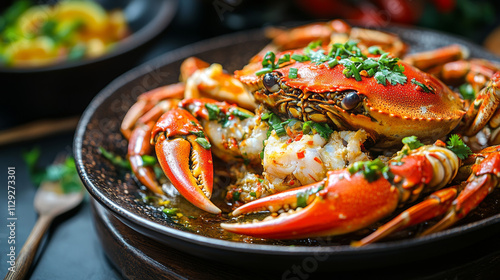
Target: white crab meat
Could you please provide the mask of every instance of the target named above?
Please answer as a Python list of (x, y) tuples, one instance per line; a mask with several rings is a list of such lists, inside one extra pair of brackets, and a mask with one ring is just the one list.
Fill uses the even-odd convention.
[(327, 141), (318, 134), (310, 135), (304, 135), (297, 141), (291, 141), (288, 136), (278, 137), (274, 132), (266, 142), (264, 153), (263, 165), (265, 178), (275, 187), (276, 191), (281, 191), (285, 188), (295, 187), (316, 182), (325, 178), (327, 171), (341, 169), (356, 161), (370, 160), (368, 154), (362, 152), (361, 147), (367, 136), (365, 130), (360, 130), (356, 132), (352, 131), (333, 132)]
[(294, 141), (288, 144), (289, 136), (279, 137), (273, 132), (267, 141), (264, 153), (263, 165), (265, 172), (265, 176), (273, 185), (281, 185), (287, 178), (290, 184), (290, 174), (299, 182), (291, 182), (298, 186), (312, 183), (322, 179), (326, 172), (325, 168), (320, 158), (320, 154), (319, 150), (325, 145), (326, 141), (319, 134), (311, 135), (305, 135), (298, 141)]

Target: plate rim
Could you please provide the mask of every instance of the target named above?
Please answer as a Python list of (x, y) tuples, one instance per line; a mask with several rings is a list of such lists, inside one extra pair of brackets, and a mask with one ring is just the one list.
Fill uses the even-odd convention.
[[(180, 57), (185, 57), (226, 46), (245, 40), (253, 40), (259, 35), (262, 39), (264, 29), (255, 29), (228, 34), (200, 41), (168, 52), (156, 58), (131, 69), (118, 77), (96, 95), (84, 112), (78, 124), (74, 137), (73, 150), (78, 173), (86, 188), (93, 198), (107, 209), (111, 210), (120, 220), (124, 219), (132, 223), (160, 234), (164, 234), (171, 238), (178, 239), (191, 244), (222, 250), (240, 253), (253, 253), (270, 255), (307, 256), (311, 254), (324, 253), (347, 255), (361, 254), (386, 253), (390, 250), (402, 250), (430, 244), (453, 238), (458, 238), (490, 226), (500, 223), (500, 213), (489, 217), (460, 226), (425, 236), (408, 239), (371, 244), (367, 246), (355, 248), (348, 245), (316, 246), (305, 246), (301, 245), (291, 246), (260, 244), (251, 244), (214, 238), (183, 231), (160, 224), (128, 211), (118, 204), (97, 191), (97, 187), (91, 181), (84, 167), (82, 153), (83, 138), (87, 127), (93, 115), (103, 102), (122, 86), (148, 73), (153, 69), (178, 61)], [(489, 52), (480, 46), (456, 36), (446, 33), (423, 28), (410, 28), (399, 26), (393, 26), (399, 29), (414, 29), (426, 32), (432, 32), (440, 34), (461, 42), (466, 42), (480, 48), (489, 54)], [(196, 52), (191, 51), (196, 48)]]

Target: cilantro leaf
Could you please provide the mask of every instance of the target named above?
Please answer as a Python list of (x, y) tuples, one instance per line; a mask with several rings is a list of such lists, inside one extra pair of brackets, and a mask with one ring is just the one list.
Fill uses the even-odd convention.
[(272, 130), (275, 130), (278, 136), (282, 136), (286, 135), (286, 131), (284, 127), (284, 126), (288, 124), (291, 120), (287, 120), (283, 122), (281, 122), (281, 120), (278, 116), (273, 113), (266, 113), (262, 115), (261, 119), (267, 122), (270, 126), (270, 128), (268, 132), (268, 138)]
[(377, 46), (371, 46), (368, 48), (368, 52), (371, 54), (379, 55), (383, 53), (383, 51)]
[(324, 189), (324, 185), (322, 185), (317, 188), (318, 189), (306, 189), (305, 191), (297, 193), (296, 197), (297, 199), (297, 207), (302, 207), (302, 208), (307, 206), (307, 201), (308, 201), (310, 196), (315, 194)]
[(424, 144), (423, 144), (418, 140), (416, 136), (410, 136), (402, 139), (402, 143), (408, 145), (408, 146), (411, 150), (416, 149), (422, 146), (424, 146)]
[(278, 64), (283, 64), (281, 63), (289, 62), (290, 60), (290, 54), (285, 54), (284, 56), (278, 59)]
[(302, 129), (304, 133), (307, 133), (312, 130), (314, 132), (320, 134), (320, 136), (327, 140), (328, 140), (333, 131), (328, 125), (329, 124), (324, 124), (318, 123), (311, 121), (306, 121), (303, 125)]
[(242, 120), (253, 117), (251, 114), (244, 112), (238, 109), (233, 109), (230, 114), (234, 116), (240, 118), (238, 119)]
[(428, 86), (424, 84), (419, 82), (414, 78), (410, 81), (414, 84), (420, 87), (424, 92), (429, 93), (434, 93), (434, 88), (431, 86), (430, 85)]
[(385, 86), (386, 86), (386, 76), (381, 72), (376, 72), (374, 76), (375, 80), (376, 78), (377, 83), (381, 84)]
[(463, 98), (469, 100), (474, 100), (475, 98), (475, 91), (471, 84), (467, 83), (464, 83), (466, 84), (462, 84), (459, 88), (459, 91)]
[(123, 158), (108, 151), (102, 147), (99, 147), (99, 152), (114, 165), (117, 166), (131, 170), (130, 162), (128, 160), (124, 159)]
[(211, 148), (211, 144), (206, 140), (207, 139), (203, 137), (199, 137), (194, 140), (199, 144), (205, 149), (207, 150)]
[(372, 182), (378, 180), (380, 176), (384, 176), (384, 178), (391, 178), (392, 176), (388, 166), (385, 165), (381, 160), (377, 158), (377, 159), (370, 161), (364, 161), (356, 162), (349, 167), (348, 170), (351, 175), (353, 175), (359, 172), (363, 174), (365, 178), (368, 182)]
[(472, 152), (470, 149), (457, 134), (453, 134), (446, 143), (447, 143), (447, 148), (455, 153), (460, 159), (464, 159), (468, 157)]
[(205, 108), (206, 108), (208, 112), (209, 120), (217, 120), (220, 112), (220, 108), (216, 105), (215, 104), (205, 103)]

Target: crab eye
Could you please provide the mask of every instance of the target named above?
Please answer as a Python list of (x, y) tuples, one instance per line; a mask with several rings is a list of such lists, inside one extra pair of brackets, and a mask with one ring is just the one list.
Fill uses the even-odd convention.
[(360, 96), (358, 95), (357, 91), (348, 91), (345, 95), (341, 102), (341, 107), (346, 110), (349, 110), (353, 109), (358, 105), (361, 100)]
[(268, 91), (273, 93), (279, 91), (280, 87), (279, 84), (278, 77), (276, 74), (272, 73), (267, 73), (263, 78), (263, 84)]

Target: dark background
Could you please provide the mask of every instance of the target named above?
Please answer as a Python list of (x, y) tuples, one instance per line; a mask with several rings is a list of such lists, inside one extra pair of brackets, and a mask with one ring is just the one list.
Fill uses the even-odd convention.
[[(135, 65), (148, 61), (164, 53), (191, 43), (220, 35), (244, 30), (285, 23), (290, 25), (317, 20), (325, 20), (340, 17), (359, 25), (375, 27), (383, 27), (394, 23), (427, 27), (463, 36), (480, 45), (500, 23), (500, 19), (497, 15), (500, 5), (498, 1), (466, 1), (462, 0), (410, 1), (332, 1), (323, 0), (269, 1), (218, 0), (212, 1), (190, 0), (181, 0), (174, 20), (157, 38), (148, 44), (134, 57)], [(43, 243), (34, 267), (31, 272), (31, 279), (120, 279), (119, 274), (111, 265), (105, 257), (95, 232), (88, 199), (77, 210), (57, 220)], [(49, 165), (60, 151), (71, 152), (73, 130), (65, 133), (36, 140), (21, 139), (16, 143), (0, 146), (0, 185), (6, 186), (7, 167), (16, 166), (18, 228), (16, 228), (18, 249), (26, 239), (37, 218), (32, 205), (35, 190), (21, 156), (23, 152), (35, 147), (40, 147), (42, 151), (41, 165)], [(87, 94), (76, 104), (61, 100), (61, 110), (54, 110), (33, 114), (32, 104), (28, 100), (14, 112), (10, 112), (6, 109), (0, 111), (0, 129), (7, 129), (44, 118), (57, 118), (80, 115), (93, 96), (114, 77), (110, 77), (104, 84), (95, 85), (90, 80), (77, 87), (88, 86)], [(480, 273), (481, 266), (491, 268), (491, 263), (499, 265), (500, 244), (495, 238), (478, 243), (478, 248), (472, 248), (468, 251), (459, 252), (457, 259), (461, 259), (469, 263), (488, 262), (484, 265), (475, 266), (475, 274), (452, 273), (459, 270), (448, 264), (447, 269), (452, 269), (448, 279), (471, 279), (478, 275), (483, 275), (486, 280), (494, 271)], [(4, 224), (6, 220), (6, 188), (0, 188), (0, 211), (0, 277), (6, 273), (6, 248), (7, 232)], [(424, 279), (444, 279), (434, 264), (433, 268), (420, 273)], [(0, 97), (5, 101), (11, 90), (0, 85)], [(118, 70), (123, 73), (132, 67), (128, 66)], [(348, 274), (342, 274), (340, 278), (349, 279)]]

